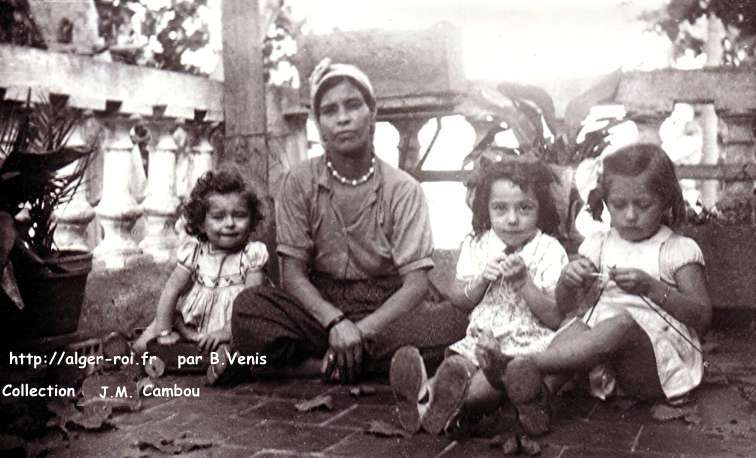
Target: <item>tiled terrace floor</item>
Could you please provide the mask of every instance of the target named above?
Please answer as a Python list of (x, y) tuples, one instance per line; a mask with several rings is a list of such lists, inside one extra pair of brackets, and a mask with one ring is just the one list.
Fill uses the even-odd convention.
[[(260, 382), (243, 384), (232, 389), (208, 388), (200, 376), (172, 375), (159, 380), (161, 386), (200, 386), (201, 396), (196, 398), (147, 399), (140, 411), (112, 415), (112, 428), (99, 432), (72, 431), (70, 440), (47, 450), (48, 456), (160, 456), (161, 452), (151, 448), (140, 449), (137, 442), (159, 443), (160, 438), (179, 438), (184, 433), (207, 446), (182, 455), (196, 457), (351, 456), (453, 457), (502, 456), (502, 448), (489, 438), (458, 441), (422, 433), (409, 438), (379, 437), (366, 432), (371, 422), (378, 420), (394, 424), (392, 392), (384, 380), (372, 381), (366, 384), (376, 389), (373, 395), (354, 397), (348, 387), (323, 384), (318, 381)], [(751, 355), (756, 342), (753, 329), (744, 329), (732, 335), (717, 332), (711, 333), (705, 346), (711, 364), (704, 383), (685, 407), (689, 412), (688, 417), (660, 422), (651, 415), (651, 405), (618, 400), (604, 403), (586, 397), (577, 390), (564, 394), (557, 400), (555, 420), (550, 434), (537, 439), (542, 456), (576, 457), (587, 456), (756, 456), (756, 359)], [(327, 393), (333, 400), (333, 411), (298, 412), (294, 404)], [(500, 432), (512, 431), (512, 411), (504, 411)]]

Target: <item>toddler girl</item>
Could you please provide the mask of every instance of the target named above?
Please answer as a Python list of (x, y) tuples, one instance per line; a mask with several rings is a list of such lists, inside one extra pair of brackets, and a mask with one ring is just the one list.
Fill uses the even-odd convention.
[[(156, 316), (134, 344), (135, 352), (144, 352), (149, 341), (157, 337), (158, 343), (166, 345), (174, 343), (182, 337), (197, 344), (200, 352), (216, 351), (221, 344), (228, 343), (231, 337), (230, 322), (233, 300), (243, 288), (261, 285), (265, 277), (262, 270), (268, 259), (267, 247), (261, 242), (249, 240), (251, 235), (262, 219), (261, 203), (254, 191), (245, 184), (241, 175), (232, 170), (208, 171), (199, 178), (181, 212), (186, 222), (186, 231), (190, 236), (177, 250), (177, 265), (168, 279), (158, 302)], [(176, 319), (176, 310), (181, 317)]]
[(399, 348), (392, 361), (390, 378), (399, 406), (400, 421), (405, 428), (414, 432), (421, 427), (431, 433), (438, 434), (464, 415), (466, 421), (498, 407), (502, 393), (491, 386), (478, 366), (487, 364), (476, 356), (476, 344), (481, 338), (494, 343), (502, 353), (521, 355), (545, 349), (561, 321), (561, 315), (555, 303), (554, 292), (561, 270), (568, 260), (565, 250), (553, 236), (557, 232), (559, 219), (550, 186), (556, 179), (554, 173), (542, 163), (518, 161), (492, 163), (488, 166), (473, 198), (473, 233), (463, 241), (458, 261), (456, 278), (450, 292), (450, 299), (455, 306), (470, 314), (466, 337), (449, 347), (446, 358), (430, 383), (426, 383), (425, 367), (417, 349), (410, 347)]
[(670, 399), (685, 395), (701, 382), (703, 371), (702, 355), (697, 333), (707, 329), (711, 315), (711, 307), (705, 283), (703, 254), (695, 241), (672, 231), (684, 215), (684, 202), (672, 162), (657, 145), (635, 143), (605, 157), (598, 189), (611, 217), (609, 230), (589, 236), (579, 248), (580, 258), (572, 261), (563, 270), (556, 292), (558, 304), (563, 313), (576, 313), (578, 317), (565, 325), (545, 351), (506, 363), (505, 358), (493, 351), (485, 350), (491, 358), (499, 358), (498, 367), (487, 374), (494, 385), (504, 387), (517, 408), (521, 424), (533, 434), (548, 430), (548, 395), (558, 388), (558, 377), (549, 377), (542, 384), (542, 375), (584, 370), (591, 371), (589, 378), (591, 393), (603, 399), (620, 386), (627, 393), (646, 399), (661, 398)]

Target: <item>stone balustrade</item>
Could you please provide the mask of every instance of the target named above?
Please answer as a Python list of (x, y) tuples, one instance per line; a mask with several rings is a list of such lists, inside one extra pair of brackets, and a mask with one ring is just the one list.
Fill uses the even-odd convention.
[[(181, 197), (187, 194), (198, 177), (213, 167), (215, 151), (210, 135), (223, 119), (222, 83), (198, 77), (121, 64), (96, 61), (88, 57), (3, 45), (0, 49), (0, 56), (4, 69), (0, 74), (0, 104), (24, 102), (30, 93), (33, 101), (51, 97), (65, 98), (68, 106), (85, 112), (86, 121), (69, 136), (68, 146), (96, 145), (89, 171), (70, 202), (56, 211), (57, 225), (55, 240), (60, 249), (93, 251), (96, 264), (109, 268), (121, 268), (138, 259), (151, 257), (156, 263), (170, 259), (178, 240), (174, 227)], [(59, 173), (70, 173), (79, 162), (70, 165)]]

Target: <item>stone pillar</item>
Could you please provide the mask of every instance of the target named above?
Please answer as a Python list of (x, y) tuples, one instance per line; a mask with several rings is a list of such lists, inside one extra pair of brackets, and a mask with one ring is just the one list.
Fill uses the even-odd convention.
[(143, 206), (146, 233), (144, 238), (139, 245), (144, 252), (153, 256), (154, 260), (158, 262), (170, 260), (177, 242), (174, 226), (179, 202), (176, 193), (176, 157), (178, 149), (174, 136), (179, 137), (186, 134), (182, 127), (177, 125), (175, 120), (163, 118), (155, 123), (155, 127), (158, 133), (156, 146), (150, 151), (148, 176), (147, 193)]
[[(94, 210), (87, 200), (87, 174), (84, 174), (70, 201), (66, 204), (56, 209), (54, 214), (57, 225), (54, 236), (55, 243), (60, 250), (83, 251), (89, 251), (87, 228), (95, 216)], [(78, 160), (68, 165), (59, 172), (62, 175), (69, 175), (76, 172), (79, 168), (91, 164), (98, 151), (91, 151), (90, 156)], [(86, 148), (87, 144), (82, 131), (82, 126), (73, 129), (66, 145), (70, 148)], [(91, 117), (93, 113), (89, 112), (85, 116)]]
[(390, 123), (398, 130), (400, 137), (398, 146), (399, 156), (398, 164), (400, 168), (406, 171), (413, 171), (416, 167), (420, 159), (420, 144), (418, 138), (419, 131), (428, 120), (427, 118), (406, 118), (402, 119), (391, 120)]
[(131, 233), (132, 228), (142, 213), (134, 197), (130, 192), (130, 181), (133, 175), (132, 144), (129, 134), (129, 129), (133, 121), (124, 116), (115, 115), (106, 121), (107, 136), (104, 147), (104, 164), (102, 197), (96, 211), (103, 228), (103, 238), (94, 251), (95, 258), (103, 263), (109, 268), (116, 268), (125, 266), (127, 259), (142, 253)]
[(265, 86), (262, 49), (264, 33), (260, 16), (260, 0), (223, 0), (222, 5), (224, 84), (225, 140), (223, 154), (218, 159), (219, 164), (229, 163), (235, 164), (246, 177), (267, 193), (268, 189), (269, 151), (267, 139)]
[(189, 193), (200, 176), (213, 168), (213, 156), (215, 151), (210, 139), (213, 130), (216, 126), (212, 124), (200, 124), (194, 130), (194, 143), (191, 149), (191, 165), (190, 182), (187, 193)]

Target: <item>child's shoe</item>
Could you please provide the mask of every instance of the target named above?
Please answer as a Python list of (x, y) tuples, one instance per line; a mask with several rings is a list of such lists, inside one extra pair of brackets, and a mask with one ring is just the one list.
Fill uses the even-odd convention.
[(551, 417), (550, 392), (544, 383), (540, 373), (534, 362), (528, 358), (518, 358), (511, 361), (507, 366), (504, 377), (507, 395), (516, 408), (518, 420), (525, 433), (531, 436), (538, 436), (549, 432)]
[(409, 346), (405, 346), (398, 349), (392, 358), (390, 370), (390, 382), (397, 404), (398, 415), (401, 426), (407, 431), (414, 434), (419, 431), (421, 424), (421, 407), (419, 403), (422, 391), (427, 385), (427, 374), (423, 360), (417, 348)]
[(468, 361), (460, 355), (454, 355), (444, 360), (433, 379), (430, 389), (430, 397), (427, 409), (421, 419), (422, 426), (425, 431), (432, 434), (439, 434), (443, 432), (449, 427), (455, 425), (461, 411), (469, 386), (472, 375)]

